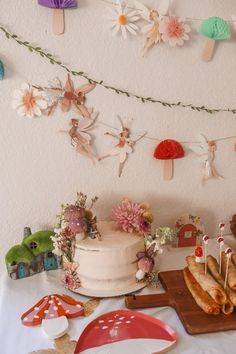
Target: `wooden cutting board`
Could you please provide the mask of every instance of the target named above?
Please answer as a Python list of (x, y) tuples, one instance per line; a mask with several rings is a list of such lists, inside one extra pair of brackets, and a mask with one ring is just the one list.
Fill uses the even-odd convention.
[(217, 315), (207, 315), (199, 308), (185, 284), (182, 270), (175, 271), (159, 272), (159, 278), (166, 292), (165, 294), (145, 295), (128, 295), (125, 299), (126, 306), (130, 309), (157, 307), (169, 306), (173, 307), (176, 311), (186, 331), (190, 334), (195, 334), (206, 333), (229, 330), (236, 330), (236, 310), (231, 315), (227, 316), (223, 314)]

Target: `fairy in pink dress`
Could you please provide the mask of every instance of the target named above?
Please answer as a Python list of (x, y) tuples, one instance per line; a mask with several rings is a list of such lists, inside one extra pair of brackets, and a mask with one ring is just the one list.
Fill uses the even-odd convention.
[(130, 136), (131, 135), (130, 130), (129, 128), (125, 127), (120, 117), (118, 117), (119, 121), (121, 124), (121, 132), (118, 134), (107, 132), (105, 134), (117, 139), (118, 143), (114, 147), (110, 149), (107, 154), (103, 156), (98, 159), (99, 161), (106, 158), (113, 156), (118, 156), (119, 158), (119, 163), (118, 176), (120, 177), (123, 171), (124, 165), (129, 155), (133, 152), (133, 148), (137, 141), (141, 140), (146, 134), (146, 132), (142, 135), (139, 136), (136, 140), (132, 140)]

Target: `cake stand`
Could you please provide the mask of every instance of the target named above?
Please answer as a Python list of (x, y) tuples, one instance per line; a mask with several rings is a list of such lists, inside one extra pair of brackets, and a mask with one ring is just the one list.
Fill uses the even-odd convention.
[(147, 286), (145, 282), (139, 282), (124, 288), (111, 290), (97, 290), (89, 289), (82, 287), (77, 288), (76, 290), (72, 290), (72, 291), (81, 295), (87, 296), (90, 297), (102, 298), (115, 297), (129, 294), (140, 290)]

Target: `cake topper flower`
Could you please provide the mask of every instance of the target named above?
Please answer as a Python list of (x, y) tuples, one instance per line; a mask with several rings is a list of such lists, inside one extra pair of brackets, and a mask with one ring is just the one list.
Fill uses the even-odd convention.
[(103, 156), (98, 159), (99, 161), (109, 157), (116, 156), (120, 157), (119, 158), (119, 163), (118, 176), (121, 177), (125, 163), (128, 158), (129, 154), (133, 153), (133, 148), (136, 143), (140, 140), (147, 134), (146, 132), (140, 135), (135, 139), (137, 140), (132, 140), (131, 135), (130, 129), (127, 123), (127, 126), (124, 125), (120, 117), (118, 115), (117, 117), (121, 126), (121, 131), (119, 134), (107, 132), (104, 134), (115, 138), (117, 141), (114, 147), (109, 150), (107, 154)]
[(121, 32), (123, 39), (127, 39), (127, 32), (128, 32), (133, 35), (135, 35), (139, 28), (134, 23), (140, 19), (137, 10), (129, 11), (125, 4), (123, 7), (121, 0), (117, 0), (112, 10), (112, 14), (108, 18), (111, 23), (110, 22), (110, 27), (112, 31), (112, 35), (114, 36)]
[(153, 216), (149, 209), (150, 209), (149, 205), (137, 203), (125, 198), (118, 206), (114, 207), (111, 211), (111, 216), (110, 214), (111, 219), (114, 223), (115, 228), (120, 229), (126, 232), (131, 233), (136, 232), (142, 234), (140, 235), (145, 235), (149, 233), (151, 229), (151, 224), (153, 221)]
[(63, 112), (68, 112), (72, 106), (77, 110), (79, 114), (86, 118), (91, 118), (91, 113), (88, 109), (85, 104), (86, 100), (86, 95), (94, 89), (96, 85), (94, 84), (86, 84), (80, 87), (75, 89), (73, 82), (68, 73), (67, 80), (64, 87), (59, 79), (54, 79), (47, 87), (37, 86), (39, 85), (34, 85), (35, 88), (40, 91), (42, 96), (49, 106), (47, 112), (49, 116), (60, 102), (60, 107)]
[(177, 45), (181, 46), (189, 39), (189, 35), (188, 34), (191, 30), (190, 26), (184, 22), (184, 20), (176, 16), (168, 16), (164, 18), (163, 18), (159, 28), (163, 42), (167, 43), (171, 46), (173, 47)]
[(42, 111), (46, 110), (48, 105), (41, 92), (37, 89), (30, 85), (26, 83), (22, 83), (21, 89), (18, 89), (14, 90), (13, 95), (12, 108), (16, 109), (19, 116), (26, 116), (30, 118), (37, 116), (41, 116), (42, 115)]

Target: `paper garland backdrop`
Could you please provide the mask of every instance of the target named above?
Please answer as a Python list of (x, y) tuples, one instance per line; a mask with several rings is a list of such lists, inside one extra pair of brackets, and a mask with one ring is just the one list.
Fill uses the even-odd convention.
[(121, 89), (105, 83), (103, 80), (97, 80), (87, 75), (85, 72), (73, 70), (59, 60), (55, 58), (52, 54), (48, 52), (43, 50), (40, 46), (34, 45), (26, 40), (22, 40), (19, 36), (8, 31), (4, 26), (0, 25), (0, 31), (4, 33), (7, 39), (15, 41), (17, 44), (22, 46), (29, 50), (31, 53), (35, 53), (39, 55), (44, 59), (48, 61), (50, 64), (59, 66), (67, 72), (74, 76), (80, 76), (84, 78), (91, 84), (95, 84), (118, 94), (126, 96), (128, 98), (134, 98), (143, 103), (156, 103), (168, 108), (174, 108), (178, 107), (182, 108), (189, 109), (199, 112), (205, 112), (210, 114), (220, 112), (227, 112), (231, 113), (236, 114), (236, 108), (224, 108), (220, 107), (216, 108), (210, 107), (204, 104), (199, 106), (189, 103), (182, 103), (181, 101), (175, 102), (170, 102), (163, 100), (150, 97), (146, 97), (138, 94), (133, 93), (129, 91)]

